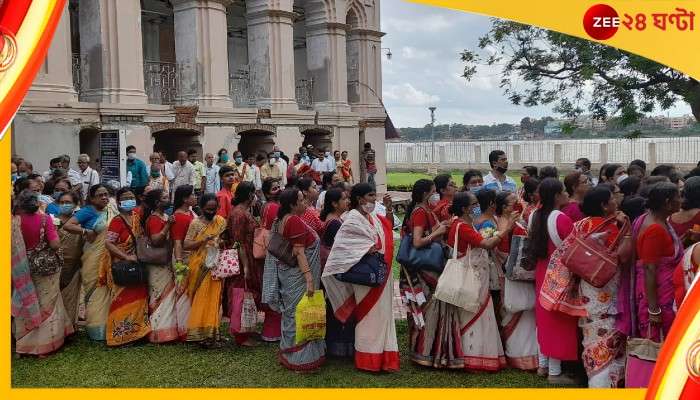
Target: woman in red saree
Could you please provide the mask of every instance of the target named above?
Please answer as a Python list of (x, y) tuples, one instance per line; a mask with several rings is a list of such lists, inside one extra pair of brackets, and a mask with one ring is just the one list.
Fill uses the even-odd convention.
[[(647, 201), (649, 212), (641, 216), (635, 221), (632, 234), (636, 248), (637, 261), (631, 272), (629, 282), (624, 282), (619, 295), (624, 302), (619, 306), (625, 318), (620, 321), (618, 327), (629, 336), (637, 337), (641, 336), (659, 342), (662, 335), (666, 337), (675, 318), (674, 303), (673, 270), (683, 258), (683, 247), (677, 235), (667, 222), (668, 217), (680, 209), (681, 201), (677, 186), (669, 182), (663, 182), (651, 185)], [(627, 305), (624, 300), (631, 301)]]
[(189, 253), (184, 250), (184, 242), (190, 225), (197, 216), (192, 210), (192, 207), (196, 205), (197, 201), (194, 195), (194, 189), (192, 185), (181, 185), (175, 191), (173, 205), (174, 210), (173, 217), (173, 222), (170, 229), (170, 238), (173, 242), (173, 251), (176, 292), (177, 297), (175, 309), (176, 309), (176, 319), (179, 341), (185, 341), (187, 337), (187, 323), (191, 308), (191, 300), (186, 289), (188, 285), (189, 270), (184, 261), (188, 256)]
[[(376, 201), (376, 191), (372, 185), (364, 183), (353, 186), (350, 198), (352, 210), (348, 213), (336, 236), (333, 247), (327, 261), (322, 280), (336, 317), (341, 322), (345, 322), (352, 316), (355, 320), (355, 366), (359, 369), (369, 371), (397, 371), (399, 367), (399, 354), (392, 308), (393, 296), (393, 284), (389, 267), (384, 283), (380, 286), (372, 287), (341, 282), (334, 275), (346, 272), (365, 255), (372, 252), (378, 252), (383, 255), (386, 265), (390, 266), (393, 258), (393, 246), (392, 225), (387, 218), (373, 214)], [(384, 204), (389, 213), (392, 208), (390, 196), (384, 196)]]
[(435, 185), (436, 191), (439, 195), (440, 199), (433, 209), (433, 211), (440, 221), (445, 221), (451, 218), (449, 211), (450, 206), (455, 195), (457, 187), (449, 173), (436, 176), (433, 181)]
[[(253, 258), (253, 248), (254, 232), (259, 226), (251, 212), (251, 207), (257, 200), (255, 193), (255, 188), (252, 182), (242, 182), (237, 187), (233, 201), (233, 207), (227, 223), (230, 242), (239, 244), (239, 257), (242, 273), (227, 279), (228, 301), (235, 300), (234, 289), (244, 289), (248, 292), (252, 293), (258, 310), (262, 310), (261, 294), (264, 260)], [(281, 318), (280, 314), (268, 309), (265, 314), (261, 338), (266, 341), (272, 341), (279, 340), (280, 334), (280, 324)], [(231, 327), (230, 332), (235, 339), (237, 344), (243, 346), (252, 346), (256, 344), (251, 333), (242, 333), (234, 331)], [(241, 320), (240, 309), (229, 304), (229, 318)]]
[(695, 176), (687, 179), (683, 188), (681, 210), (675, 213), (669, 217), (669, 223), (685, 246), (689, 246), (692, 242), (689, 231), (696, 225), (700, 225), (700, 177)]
[(537, 261), (535, 271), (535, 292), (537, 296), (535, 304), (535, 315), (537, 327), (537, 336), (540, 349), (538, 375), (548, 376), (548, 381), (553, 384), (570, 385), (576, 383), (569, 377), (562, 373), (561, 360), (578, 360), (578, 318), (558, 311), (549, 311), (542, 306), (541, 293), (550, 260), (556, 249), (561, 246), (564, 240), (573, 231), (573, 224), (570, 218), (558, 210), (569, 202), (568, 197), (561, 182), (554, 178), (546, 178), (539, 184), (539, 191), (541, 207), (532, 214), (530, 232), (531, 250)]
[[(618, 272), (609, 282), (602, 287), (598, 288), (581, 279), (579, 286), (580, 293), (587, 315), (578, 319), (583, 335), (583, 348), (582, 358), (588, 377), (588, 386), (592, 388), (620, 388), (625, 375), (625, 335), (615, 328), (615, 323), (618, 312), (616, 302), (620, 280), (620, 276)], [(619, 234), (630, 234), (626, 232), (620, 232), (620, 227), (628, 221), (626, 215), (619, 211), (613, 195), (608, 186), (604, 184), (591, 190), (585, 195), (580, 207), (586, 217), (576, 224), (576, 231), (582, 233), (589, 233), (611, 218), (616, 217), (615, 221), (609, 222), (603, 227), (608, 247), (617, 241)], [(628, 260), (621, 257), (620, 264), (625, 265)]]
[(106, 327), (106, 342), (108, 346), (114, 346), (126, 344), (141, 339), (151, 332), (148, 310), (148, 284), (141, 284), (125, 287), (118, 285), (112, 281), (111, 265), (118, 260), (137, 261), (136, 252), (136, 238), (144, 233), (140, 221), (140, 213), (136, 206), (136, 200), (131, 188), (126, 187), (119, 190), (116, 196), (119, 206), (120, 214), (111, 221), (107, 230), (105, 241), (106, 252), (101, 265), (99, 281), (108, 287), (112, 295)]

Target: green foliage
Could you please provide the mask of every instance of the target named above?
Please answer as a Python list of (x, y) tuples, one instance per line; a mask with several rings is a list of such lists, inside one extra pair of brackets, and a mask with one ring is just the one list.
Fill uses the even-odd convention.
[(552, 105), (555, 112), (572, 118), (588, 110), (595, 118), (605, 118), (611, 115), (619, 115), (622, 124), (627, 125), (638, 121), (642, 114), (650, 113), (655, 110), (667, 110), (680, 100), (689, 104), (696, 119), (700, 121), (700, 82), (678, 71), (643, 57), (595, 42), (570, 36), (565, 34), (505, 20), (493, 19), (491, 30), (477, 42), (478, 50), (465, 50), (460, 54), (465, 66), (463, 77), (469, 80), (476, 76), (478, 64), (501, 67), (501, 86), (505, 95), (513, 104), (529, 106)]

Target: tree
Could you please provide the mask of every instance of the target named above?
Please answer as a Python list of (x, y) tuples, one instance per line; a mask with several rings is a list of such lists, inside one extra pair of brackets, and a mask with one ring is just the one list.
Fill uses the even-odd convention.
[(478, 47), (481, 51), (464, 50), (460, 56), (465, 65), (463, 77), (469, 80), (476, 75), (479, 65), (502, 66), (500, 86), (513, 104), (531, 106), (553, 104), (555, 112), (574, 118), (584, 112), (584, 106), (596, 119), (618, 114), (625, 125), (636, 122), (643, 113), (649, 113), (657, 109), (666, 110), (680, 100), (689, 104), (696, 120), (700, 122), (700, 82), (680, 72), (643, 57), (608, 46), (564, 34), (514, 22), (494, 19), (490, 31), (478, 41)]

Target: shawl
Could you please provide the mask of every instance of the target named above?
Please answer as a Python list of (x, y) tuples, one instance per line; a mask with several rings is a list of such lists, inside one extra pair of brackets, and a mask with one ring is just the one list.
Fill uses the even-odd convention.
[(42, 319), (38, 297), (33, 281), (32, 281), (24, 242), (21, 230), (20, 219), (18, 216), (12, 216), (12, 226), (11, 275), (12, 292), (11, 311), (12, 316), (25, 319), (25, 329), (30, 330), (35, 329), (41, 325)]
[[(327, 260), (324, 268), (323, 277), (334, 275), (347, 272), (353, 266), (358, 263), (361, 259), (377, 241), (377, 229), (369, 224), (366, 217), (356, 210), (351, 210), (345, 218), (342, 225), (336, 235), (334, 243)], [(376, 216), (370, 214), (376, 227), (382, 225)], [(384, 246), (384, 236), (379, 235)]]

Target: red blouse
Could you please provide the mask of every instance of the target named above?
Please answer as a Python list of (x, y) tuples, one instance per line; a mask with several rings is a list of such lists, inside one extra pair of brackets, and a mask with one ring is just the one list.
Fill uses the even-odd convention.
[(167, 223), (158, 215), (153, 214), (148, 217), (146, 222), (145, 233), (149, 236), (157, 234), (161, 232)]
[(657, 264), (661, 258), (673, 256), (675, 249), (673, 239), (667, 230), (659, 224), (654, 223), (650, 225), (638, 236), (636, 245), (637, 257), (645, 264)]
[(452, 203), (447, 199), (441, 199), (436, 205), (433, 210), (433, 211), (440, 221), (444, 221), (449, 219), (450, 217), (449, 209)]
[(271, 202), (266, 203), (263, 209), (262, 214), (262, 224), (264, 228), (270, 230), (275, 219), (276, 219), (277, 215), (280, 205), (278, 202)]
[(283, 237), (288, 240), (293, 245), (303, 245), (306, 247), (312, 246), (316, 239), (316, 236), (312, 228), (307, 225), (298, 215), (291, 215), (286, 220), (282, 234)]
[(459, 226), (459, 234), (458, 253), (465, 253), (468, 247), (477, 248), (484, 239), (480, 233), (474, 229), (474, 227), (469, 224), (458, 222), (460, 221), (455, 221), (452, 225), (449, 232), (447, 243), (451, 247), (455, 248), (455, 243), (457, 232), (457, 226)]
[(407, 226), (407, 231), (404, 232), (404, 234), (409, 234), (413, 232), (414, 227), (421, 226), (424, 230), (426, 232), (430, 231), (438, 222), (435, 217), (435, 214), (431, 212), (427, 212), (423, 207), (418, 207), (413, 210)]
[(191, 212), (184, 213), (180, 212), (174, 212), (174, 222), (171, 226), (170, 231), (170, 235), (172, 240), (179, 240), (184, 241), (190, 224), (193, 221), (194, 217)]

